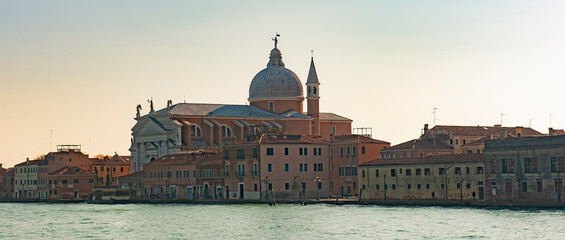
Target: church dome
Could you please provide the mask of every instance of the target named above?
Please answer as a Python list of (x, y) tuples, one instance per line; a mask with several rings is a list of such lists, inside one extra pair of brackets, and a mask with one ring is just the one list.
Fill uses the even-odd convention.
[(270, 59), (267, 67), (255, 75), (250, 85), (249, 92), (249, 100), (269, 99), (276, 98), (303, 100), (303, 90), (301, 81), (295, 73), (285, 67), (284, 63), (282, 61), (281, 53), (279, 49), (275, 47), (270, 53)]

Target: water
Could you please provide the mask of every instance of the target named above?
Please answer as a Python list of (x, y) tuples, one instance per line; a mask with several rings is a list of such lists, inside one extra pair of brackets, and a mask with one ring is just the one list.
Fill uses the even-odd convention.
[(362, 206), (351, 205), (345, 206), (323, 205), (319, 204), (305, 206), (280, 204), (274, 207), (266, 205), (190, 205), (176, 204), (160, 205), (138, 204), (110, 205), (78, 204), (33, 204), (1, 203), (2, 211), (0, 221), (0, 239), (195, 239), (565, 239), (565, 211), (553, 210), (495, 210), (464, 208), (418, 207)]

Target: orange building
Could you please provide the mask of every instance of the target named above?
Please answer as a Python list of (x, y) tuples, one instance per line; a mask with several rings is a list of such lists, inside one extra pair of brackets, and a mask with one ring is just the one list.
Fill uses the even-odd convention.
[(79, 167), (71, 166), (66, 166), (48, 174), (48, 185), (49, 199), (56, 200), (63, 200), (80, 199), (84, 200), (91, 199), (95, 180), (97, 176), (87, 168), (86, 170)]
[(124, 176), (130, 174), (130, 165), (129, 156), (120, 156), (116, 153), (111, 158), (107, 156), (103, 159), (91, 158), (90, 161), (92, 172), (96, 173), (97, 177), (95, 181), (96, 186), (118, 186), (118, 177)]
[(144, 198), (149, 199), (172, 200), (211, 199), (219, 199), (223, 194), (223, 166), (220, 154), (215, 151), (197, 151), (189, 153), (169, 155), (158, 159), (145, 165), (143, 171), (144, 180), (143, 183)]

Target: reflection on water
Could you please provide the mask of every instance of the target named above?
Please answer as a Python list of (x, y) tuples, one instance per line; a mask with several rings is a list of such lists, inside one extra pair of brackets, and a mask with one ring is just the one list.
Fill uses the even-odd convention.
[(565, 239), (565, 211), (551, 210), (495, 210), (464, 208), (367, 206), (302, 205), (288, 205), (282, 204), (272, 207), (266, 205), (188, 205), (176, 204), (160, 205), (140, 204), (118, 205), (68, 204), (30, 204), (2, 203), (2, 216), (0, 220), (0, 239), (71, 239), (82, 238), (105, 239), (290, 239), (534, 239)]

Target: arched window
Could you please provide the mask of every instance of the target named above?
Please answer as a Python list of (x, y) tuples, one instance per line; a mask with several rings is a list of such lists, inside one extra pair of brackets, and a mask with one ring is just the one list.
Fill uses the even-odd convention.
[(312, 94), (311, 93), (311, 89), (312, 88), (308, 87), (308, 95)]
[(317, 93), (316, 87), (313, 87), (313, 94), (316, 95)]
[(201, 128), (197, 125), (193, 125), (195, 124), (191, 125), (191, 136), (196, 137), (201, 137), (202, 135)]
[(222, 136), (225, 137), (230, 137), (232, 136), (232, 132), (230, 128), (228, 127), (230, 126), (224, 125), (222, 127)]

